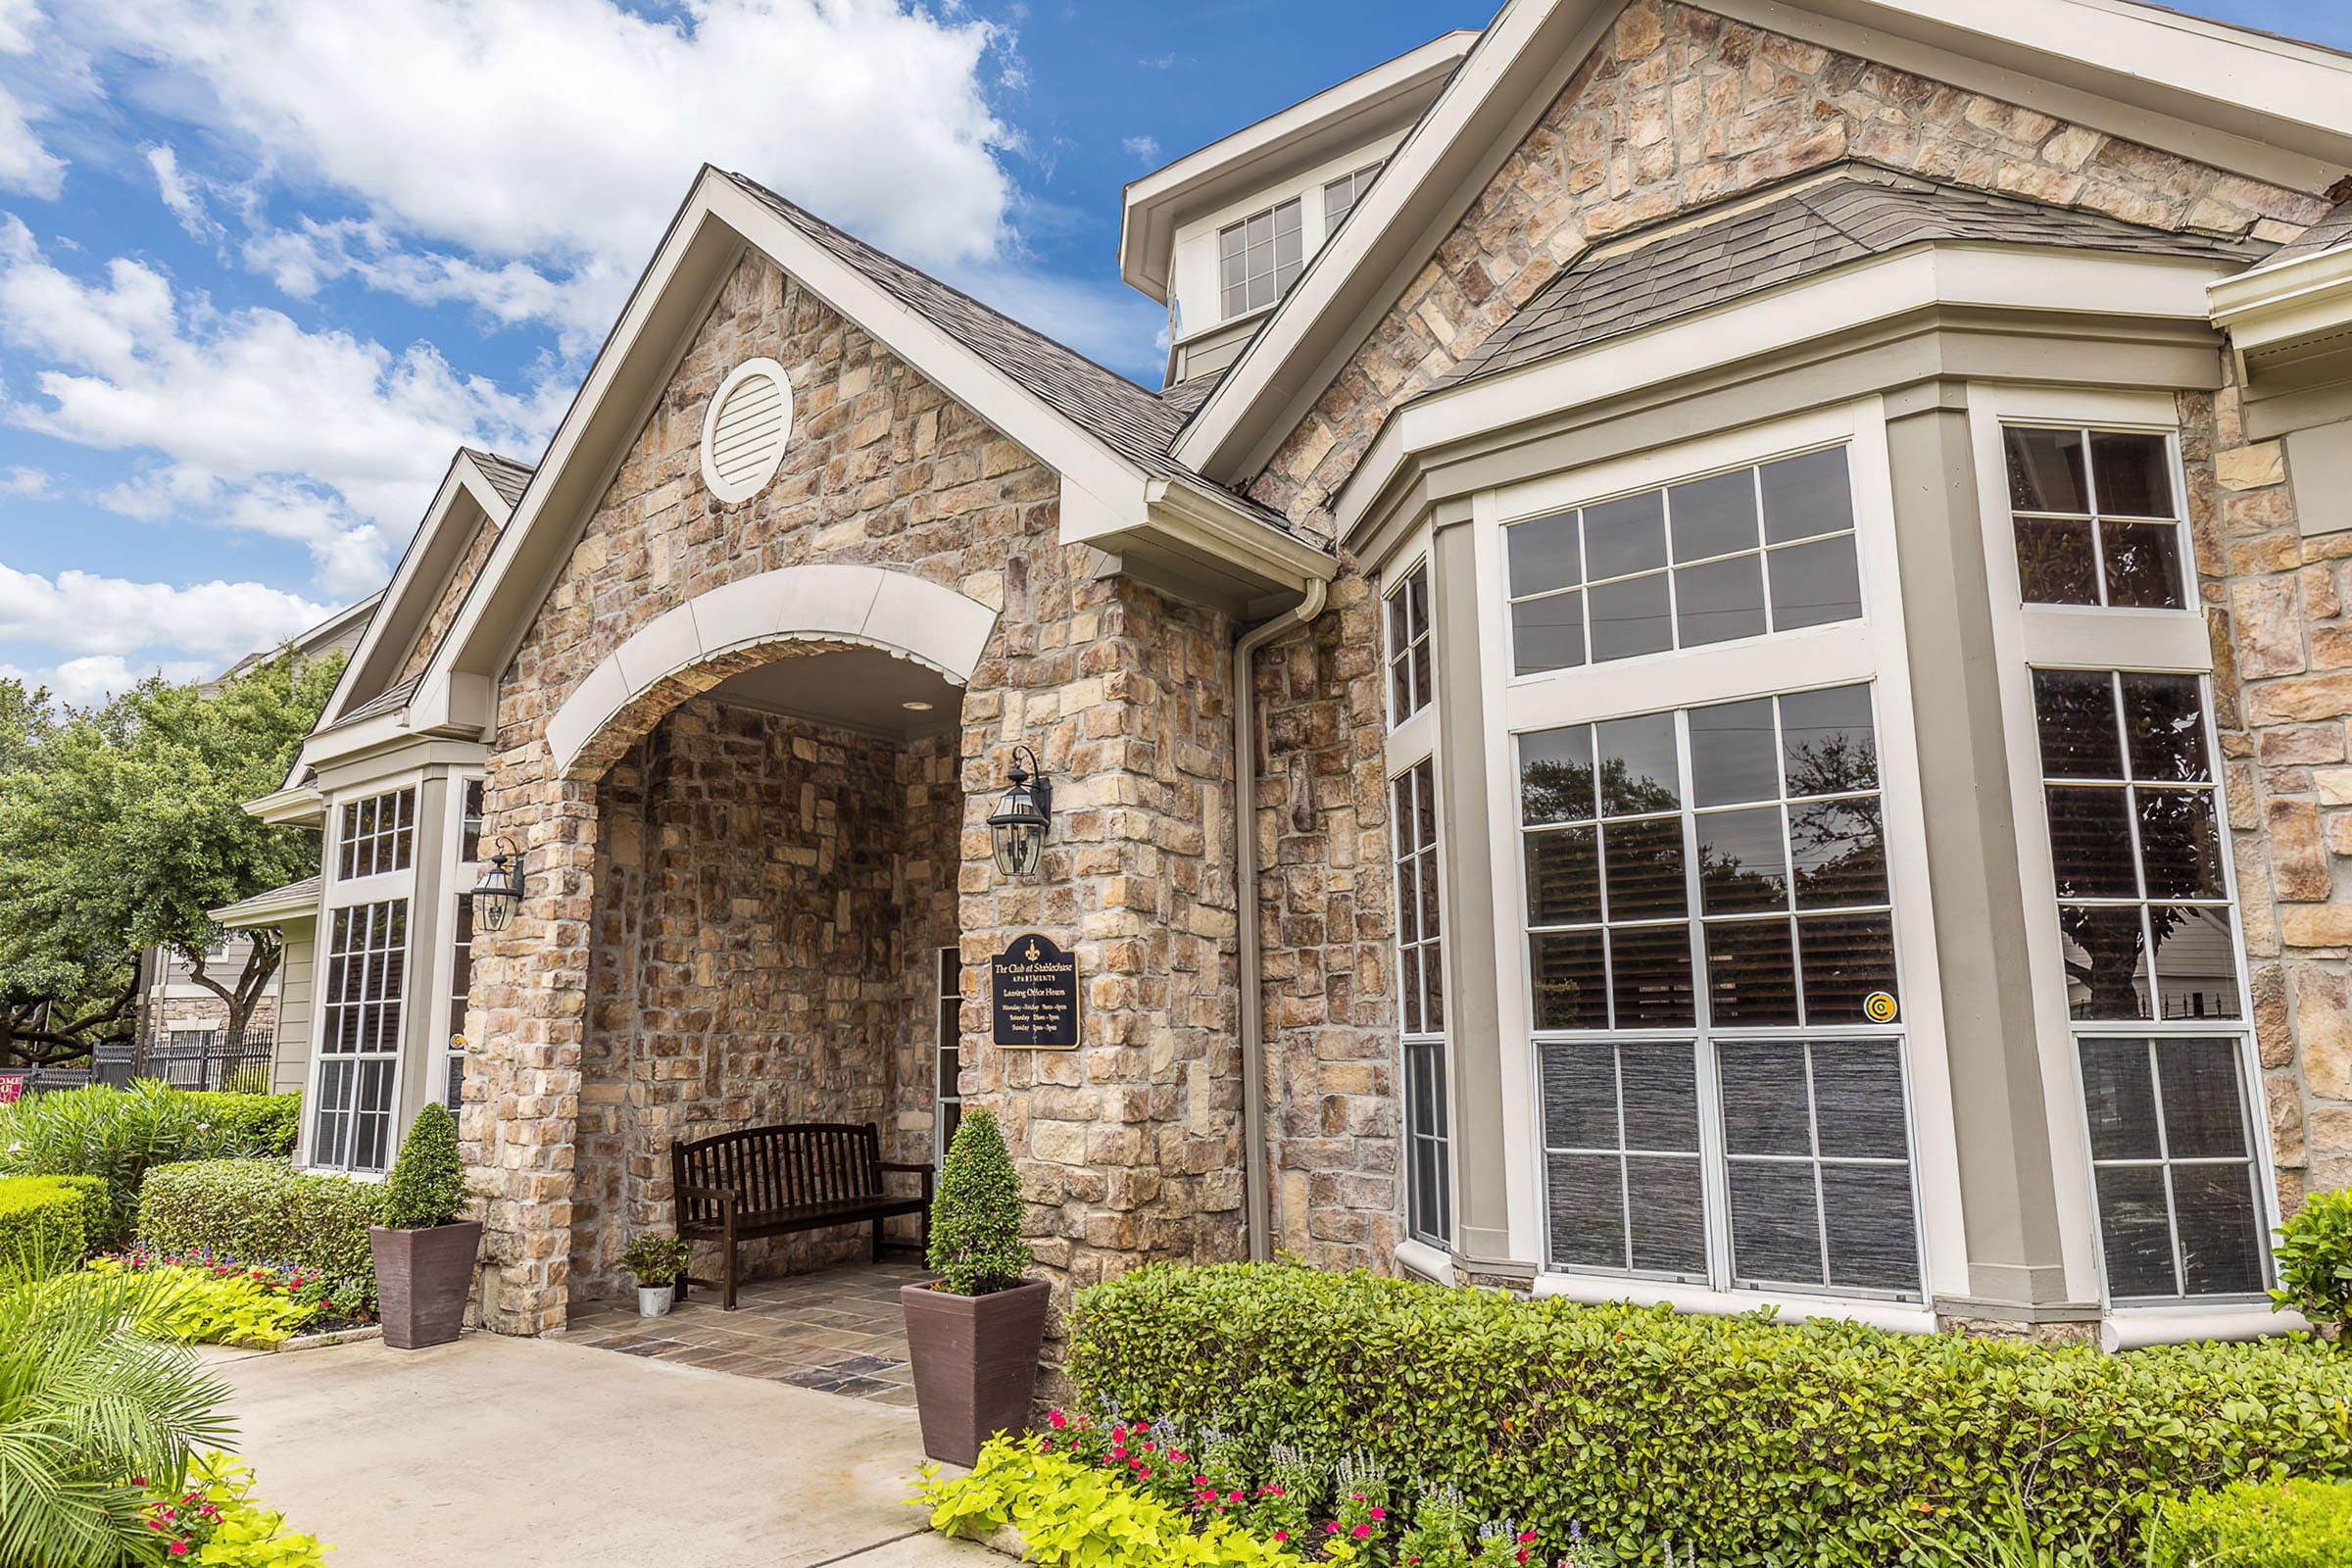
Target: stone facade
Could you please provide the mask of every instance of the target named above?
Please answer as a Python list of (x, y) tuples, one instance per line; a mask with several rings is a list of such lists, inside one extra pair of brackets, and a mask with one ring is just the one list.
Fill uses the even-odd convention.
[(416, 678), (423, 672), (494, 549), (499, 535), (499, 527), (487, 520), (478, 523), (475, 530), (417, 639), (391, 685)]
[(2250, 441), (2243, 428), (2240, 394), (2233, 381), (2215, 396), (2183, 395), (2180, 401), (2198, 568), (2215, 656), (2216, 720), (2221, 729), (2239, 895), (2281, 1209), (2290, 1213), (2309, 1191), (2352, 1186), (2352, 1013), (2347, 1004), (2346, 957), (2352, 941), (2352, 766), (2347, 766), (2347, 729), (2352, 720), (2351, 530), (2318, 531), (2318, 499), (2297, 500), (2281, 441)]
[[(1145, 1257), (1231, 1255), (1239, 1250), (1240, 1165), (1232, 971), (1228, 622), (1123, 579), (1090, 576), (1085, 553), (1060, 546), (1055, 475), (757, 255), (743, 262), (695, 336), (541, 606), (503, 680), (486, 803), (495, 829), (523, 845), (529, 897), (510, 930), (476, 943), (464, 1136), (489, 1225), (485, 1319), (510, 1332), (562, 1326), (579, 1218), (583, 1072), (598, 1047), (589, 1003), (605, 899), (598, 872), (618, 778), (551, 776), (545, 721), (607, 653), (656, 616), (700, 593), (757, 572), (809, 562), (859, 563), (917, 574), (999, 612), (999, 622), (966, 692), (954, 764), (904, 786), (959, 798), (958, 925), (968, 997), (987, 958), (1012, 931), (1035, 926), (1067, 938), (1086, 977), (1087, 1038), (1079, 1052), (1032, 1056), (980, 1046), (985, 1004), (964, 1008), (966, 1096), (1001, 1112), (1030, 1199), (1029, 1227), (1045, 1266), (1077, 1281)], [(696, 454), (704, 406), (729, 368), (758, 354), (780, 360), (795, 385), (796, 428), (781, 475), (743, 506), (721, 507), (705, 488)], [(1034, 746), (1056, 780), (1056, 833), (1037, 882), (1002, 883), (989, 863), (985, 813), (1013, 742)], [(727, 656), (728, 667), (690, 670), (618, 718), (586, 752), (600, 767), (626, 760), (668, 710), (742, 664), (790, 653), (783, 647)]]

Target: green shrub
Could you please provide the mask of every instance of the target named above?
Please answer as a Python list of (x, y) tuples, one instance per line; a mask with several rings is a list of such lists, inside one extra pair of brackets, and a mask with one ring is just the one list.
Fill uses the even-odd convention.
[(457, 1219), (466, 1195), (454, 1118), (442, 1103), (432, 1101), (423, 1106), (411, 1128), (387, 1179), (383, 1225), (404, 1230), (444, 1226)]
[(2352, 1351), (2352, 1189), (2339, 1189), (2311, 1195), (2297, 1213), (2282, 1226), (2276, 1250), (2281, 1287), (2271, 1292), (2276, 1308), (2298, 1308), (2315, 1326), (2335, 1326), (2339, 1345)]
[(2159, 1499), (2267, 1471), (2352, 1476), (2352, 1366), (2305, 1336), (2246, 1345), (2167, 1347), (2122, 1354), (1960, 1337), (1896, 1335), (1843, 1322), (1789, 1325), (1617, 1305), (1592, 1307), (1279, 1265), (1148, 1266), (1080, 1294), (1066, 1364), (1075, 1386), (1128, 1415), (1218, 1429), (1256, 1464), (1279, 1440), (1326, 1463), (1359, 1450), (1394, 1476), (1458, 1490), (1478, 1518), (1512, 1518), (1555, 1541), (1578, 1524), (1596, 1550), (1677, 1548), (1712, 1565), (1894, 1562), (1911, 1531), (1991, 1520), (2017, 1486), (2044, 1539), (2096, 1542), (2099, 1561), (2131, 1562), (2137, 1525)]
[(201, 1116), (225, 1137), (225, 1152), (236, 1155), (282, 1157), (291, 1154), (299, 1134), (301, 1100), (300, 1094), (208, 1092), (194, 1095)]
[(105, 1178), (110, 1194), (110, 1215), (90, 1241), (92, 1247), (118, 1248), (127, 1240), (134, 1220), (141, 1182), (149, 1168), (164, 1163), (254, 1153), (283, 1153), (283, 1147), (261, 1148), (264, 1136), (274, 1141), (278, 1112), (265, 1113), (242, 1104), (220, 1107), (218, 1102), (249, 1099), (178, 1091), (148, 1080), (121, 1089), (99, 1086), (27, 1097), (0, 1110), (0, 1174), (86, 1175)]
[(635, 1277), (640, 1287), (656, 1289), (674, 1284), (687, 1273), (690, 1265), (690, 1246), (684, 1239), (670, 1234), (646, 1233), (633, 1238), (620, 1255), (620, 1266)]
[(336, 1302), (372, 1308), (375, 1298), (368, 1228), (383, 1222), (384, 1188), (336, 1176), (297, 1173), (270, 1159), (230, 1159), (178, 1163), (150, 1172), (139, 1203), (137, 1237), (143, 1250), (170, 1254), (200, 1252), (250, 1262), (288, 1265), (332, 1281)]
[(45, 1274), (73, 1267), (91, 1247), (91, 1236), (105, 1228), (109, 1215), (107, 1185), (99, 1178), (74, 1176), (0, 1176), (0, 1272)]
[(1019, 1286), (1034, 1257), (1020, 1234), (1024, 1209), (1017, 1177), (994, 1115), (983, 1108), (966, 1109), (950, 1144), (931, 1215), (927, 1262), (941, 1274), (943, 1288), (956, 1295), (979, 1296)]
[(2341, 1568), (2352, 1561), (2352, 1483), (2270, 1479), (2240, 1481), (2221, 1490), (2167, 1502), (2153, 1537), (2152, 1568)]

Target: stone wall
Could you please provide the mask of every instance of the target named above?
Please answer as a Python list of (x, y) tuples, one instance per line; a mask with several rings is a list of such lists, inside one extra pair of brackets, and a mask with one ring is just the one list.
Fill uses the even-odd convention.
[(499, 526), (486, 519), (478, 523), (475, 530), (419, 635), (391, 683), (395, 685), (421, 675), (463, 605), (497, 542)]
[[(1086, 976), (1088, 1036), (1080, 1052), (1033, 1057), (986, 1047), (986, 1004), (963, 1007), (966, 1096), (1002, 1112), (1030, 1201), (1028, 1225), (1047, 1269), (1082, 1281), (1146, 1257), (1229, 1254), (1240, 1248), (1230, 857), (1228, 623), (1121, 579), (1092, 576), (1086, 552), (1058, 544), (1057, 478), (757, 254), (725, 284), (552, 585), (502, 679), (486, 799), (492, 828), (524, 846), (528, 897), (509, 931), (477, 943), (469, 1033), (479, 1044), (460, 1123), (487, 1221), (485, 1321), (513, 1333), (560, 1328), (569, 1282), (575, 1164), (603, 808), (593, 779), (552, 777), (543, 726), (584, 675), (628, 635), (691, 596), (759, 571), (814, 562), (858, 563), (916, 573), (1000, 612), (997, 628), (966, 690), (962, 730), (947, 753), (901, 780), (902, 791), (962, 798), (956, 888), (966, 996), (977, 998), (986, 960), (1013, 931), (1034, 925), (1070, 942)], [(696, 452), (706, 401), (732, 366), (761, 354), (783, 363), (794, 385), (797, 423), (777, 480), (741, 506), (720, 506), (703, 485)], [(1004, 884), (989, 862), (985, 815), (1015, 741), (1037, 749), (1056, 784), (1056, 831), (1040, 882)], [(605, 761), (624, 755), (677, 703), (727, 671), (691, 671), (588, 748)]]
[(2257, 1030), (2282, 1210), (2292, 1212), (2306, 1192), (2352, 1186), (2352, 1010), (2348, 1010), (2346, 956), (2352, 946), (2352, 765), (2347, 765), (2347, 726), (2352, 717), (2352, 531), (2304, 532), (2319, 508), (2312, 497), (2299, 509), (2282, 442), (2248, 440), (2233, 381), (2215, 396), (2183, 395), (2180, 403), (2198, 566), (2216, 661), (2214, 684)]

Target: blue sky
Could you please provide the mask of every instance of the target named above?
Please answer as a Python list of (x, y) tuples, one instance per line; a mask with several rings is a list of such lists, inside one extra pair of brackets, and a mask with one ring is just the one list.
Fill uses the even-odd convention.
[[(1491, 5), (1366, 0), (986, 0), (919, 10), (898, 0), (376, 0), (349, 7), (299, 0), (0, 0), (0, 667), (85, 702), (158, 667), (178, 678), (206, 674), (379, 586), (461, 440), (532, 459), (701, 161), (736, 167), (1146, 382), (1156, 378), (1161, 310), (1117, 281), (1119, 186), (1136, 174), (1450, 27), (1483, 24)], [(2205, 13), (2352, 48), (2352, 0), (2204, 0)]]

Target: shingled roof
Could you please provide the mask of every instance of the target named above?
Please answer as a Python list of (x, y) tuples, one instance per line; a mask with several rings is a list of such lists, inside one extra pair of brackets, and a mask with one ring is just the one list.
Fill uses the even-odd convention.
[(482, 472), (492, 487), (511, 508), (518, 503), (522, 494), (535, 470), (530, 465), (480, 449), (464, 448), (465, 453)]
[(838, 228), (741, 173), (729, 172), (726, 176), (808, 238), (1146, 472), (1218, 491), (1271, 527), (1290, 532), (1286, 518), (1178, 464), (1167, 455), (1175, 437), (1200, 401), (1200, 391), (1165, 397), (1129, 380), (946, 283)]
[(1499, 373), (1767, 289), (1922, 242), (1980, 242), (2253, 261), (2261, 249), (2134, 225), (2101, 217), (1945, 185), (1862, 165), (1846, 165), (1765, 201), (1747, 197), (1713, 221), (1698, 214), (1597, 247), (1545, 286), (1440, 385), (1456, 384)]
[(2276, 262), (2289, 262), (2311, 256), (2352, 247), (2352, 199), (2345, 199), (2336, 206), (2319, 221), (2280, 248), (2270, 260)]

